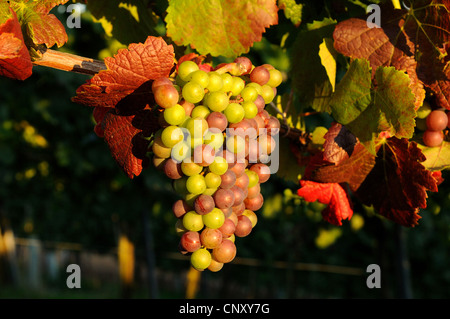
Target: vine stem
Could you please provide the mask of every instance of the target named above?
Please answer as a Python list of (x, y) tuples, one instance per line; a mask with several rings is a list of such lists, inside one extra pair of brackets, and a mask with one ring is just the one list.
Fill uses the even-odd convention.
[[(42, 56), (40, 59), (33, 62), (34, 65), (39, 66), (47, 67), (64, 71), (73, 72), (92, 76), (107, 68), (103, 61), (93, 59), (55, 50), (48, 49), (41, 52)], [(305, 132), (289, 126), (282, 122), (280, 129), (281, 136), (298, 142), (305, 134)]]
[(60, 70), (77, 73), (89, 75), (94, 75), (102, 70), (106, 69), (106, 64), (102, 61), (84, 57), (68, 53), (49, 49), (42, 52), (42, 56), (39, 60), (33, 61), (33, 65), (48, 67)]

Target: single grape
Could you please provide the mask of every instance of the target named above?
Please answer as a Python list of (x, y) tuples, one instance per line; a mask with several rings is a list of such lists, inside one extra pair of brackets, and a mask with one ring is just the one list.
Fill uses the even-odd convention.
[(193, 175), (188, 177), (186, 181), (186, 188), (189, 193), (194, 194), (198, 194), (196, 195), (203, 193), (206, 189), (206, 184), (203, 176), (198, 174), (197, 175)]
[(222, 132), (217, 128), (210, 128), (205, 132), (204, 139), (204, 144), (210, 145), (215, 151), (216, 152), (220, 151), (222, 149), (224, 141), (224, 136)]
[(248, 191), (245, 191), (241, 188), (235, 185), (230, 189), (234, 194), (234, 201), (233, 206), (240, 205), (244, 200), (247, 196)]
[(243, 215), (238, 216), (238, 221), (235, 230), (234, 234), (239, 237), (245, 237), (249, 235), (252, 230), (252, 223), (249, 217), (246, 216), (242, 214)]
[(268, 104), (273, 101), (274, 98), (276, 94), (275, 93), (274, 88), (270, 87), (270, 86), (266, 84), (261, 86), (261, 91), (262, 89), (261, 95), (263, 98), (266, 104)]
[(201, 230), (204, 226), (202, 215), (199, 214), (194, 211), (189, 211), (182, 217), (183, 225), (188, 231), (194, 231), (196, 232)]
[(250, 101), (249, 101), (242, 103), (242, 106), (244, 110), (244, 117), (247, 119), (252, 119), (257, 115), (258, 111), (258, 109), (255, 103)]
[(190, 159), (189, 161), (183, 161), (181, 164), (181, 170), (183, 174), (187, 176), (191, 176), (196, 175), (201, 173), (204, 167), (192, 161), (194, 160)]
[(201, 194), (195, 199), (194, 204), (194, 208), (197, 213), (201, 215), (204, 215), (210, 213), (215, 207), (215, 203), (213, 197), (209, 195)]
[(184, 139), (184, 135), (182, 130), (179, 126), (171, 126), (165, 127), (161, 134), (161, 138), (162, 142), (166, 147), (171, 148)]
[(191, 113), (191, 117), (194, 118), (204, 118), (206, 119), (211, 112), (209, 108), (206, 106), (202, 105), (198, 105), (194, 107)]
[(281, 125), (279, 120), (275, 117), (274, 116), (270, 116), (265, 126), (265, 127), (267, 130), (267, 134), (274, 136), (275, 135), (279, 133)]
[(234, 193), (231, 189), (231, 186), (230, 189), (226, 189), (222, 188), (218, 189), (213, 196), (215, 203), (218, 208), (225, 209), (233, 206), (234, 204), (235, 198)]
[(235, 184), (236, 180), (236, 176), (234, 172), (230, 170), (226, 170), (228, 171), (221, 175), (221, 183), (220, 187), (224, 189), (228, 189), (232, 187)]
[(192, 72), (189, 77), (190, 77), (189, 81), (191, 82), (195, 82), (202, 86), (204, 88), (206, 88), (209, 84), (209, 76), (207, 72), (203, 70), (199, 69), (199, 70)]
[(242, 78), (235, 76), (236, 77), (232, 77), (232, 81), (231, 92), (232, 96), (238, 96), (245, 87), (245, 82)]
[(246, 198), (244, 201), (244, 203), (247, 209), (254, 211), (254, 212), (259, 210), (263, 205), (264, 199), (262, 194), (260, 193), (259, 195), (253, 198)]
[(275, 69), (270, 69), (272, 70), (269, 70), (270, 77), (268, 82), (266, 84), (272, 87), (277, 87), (281, 84), (283, 80), (283, 76), (281, 72), (279, 70)]
[(447, 114), (443, 111), (439, 110), (433, 110), (428, 116), (426, 120), (426, 122), (428, 130), (433, 131), (441, 131), (447, 128), (448, 122), (448, 118)]
[(209, 170), (214, 173), (218, 175), (223, 175), (228, 169), (228, 164), (225, 158), (223, 157), (215, 157), (213, 162), (209, 165)]
[(191, 61), (183, 61), (178, 67), (178, 76), (182, 81), (186, 81), (185, 82), (190, 80), (190, 75), (194, 72), (200, 69), (199, 68), (199, 67), (195, 62)]
[(204, 225), (209, 228), (215, 229), (220, 228), (223, 224), (225, 220), (225, 218), (224, 214), (221, 209), (220, 209), (216, 207), (212, 209), (212, 211), (204, 215), (202, 215)]
[(208, 73), (209, 77), (209, 83), (206, 88), (207, 88), (209, 92), (213, 92), (222, 90), (223, 88), (224, 83), (223, 82), (223, 78), (218, 73), (214, 72), (210, 72)]
[(251, 188), (255, 186), (259, 183), (259, 178), (258, 174), (254, 171), (250, 170), (246, 170), (245, 174), (246, 173), (249, 179), (248, 188)]
[(232, 168), (229, 169), (231, 170), (235, 173), (236, 177), (237, 178), (241, 176), (245, 173), (246, 165), (246, 163), (238, 162), (240, 163), (236, 163)]
[(262, 86), (266, 84), (269, 80), (270, 78), (270, 74), (268, 70), (263, 66), (257, 66), (251, 71), (250, 76), (250, 81), (256, 83), (257, 83)]
[(173, 106), (177, 104), (179, 100), (179, 94), (176, 88), (171, 84), (169, 85), (165, 85), (157, 86), (153, 91), (154, 98), (156, 103), (163, 108), (168, 108)]
[(203, 138), (204, 135), (208, 128), (208, 123), (205, 118), (199, 117), (194, 117), (196, 118), (191, 118), (186, 124), (185, 126), (191, 137), (191, 138), (198, 139)]
[(427, 147), (435, 147), (440, 146), (443, 142), (444, 138), (444, 134), (443, 131), (436, 131), (426, 130), (423, 135), (423, 141)]
[(170, 158), (165, 162), (164, 167), (164, 173), (165, 173), (167, 177), (174, 180), (183, 177), (183, 174), (181, 170), (181, 163), (179, 163)]
[(180, 239), (180, 245), (182, 249), (188, 252), (193, 252), (201, 248), (201, 244), (202, 245), (199, 233), (196, 231), (188, 231), (184, 233), (183, 234)]
[(249, 169), (257, 173), (259, 178), (259, 183), (264, 183), (269, 179), (271, 174), (270, 169), (266, 164), (260, 163), (256, 163), (258, 164), (253, 164)]
[(257, 183), (256, 185), (247, 189), (247, 198), (252, 199), (250, 198), (254, 198), (259, 195), (259, 194), (261, 190), (260, 183)]
[(152, 86), (152, 91), (154, 91), (158, 86), (167, 85), (173, 85), (173, 84), (169, 78), (165, 77), (161, 77), (154, 80), (153, 79)]
[(232, 76), (228, 73), (225, 73), (221, 74), (221, 75), (223, 83), (223, 87), (222, 87), (221, 91), (225, 92), (229, 92), (232, 90), (233, 84), (233, 76)]
[(169, 125), (173, 125), (177, 126), (183, 123), (185, 119), (186, 115), (185, 109), (181, 106), (181, 105), (177, 104), (176, 105), (166, 108), (163, 113), (164, 113), (164, 119)]
[(181, 141), (172, 147), (171, 152), (171, 159), (177, 162), (181, 162), (187, 158), (191, 156), (191, 149), (189, 144), (185, 141)]
[(183, 200), (181, 199), (177, 199), (179, 200), (175, 201), (172, 207), (172, 211), (174, 215), (176, 218), (180, 218), (189, 211), (191, 211), (192, 210), (190, 206)]
[(228, 121), (226, 117), (223, 113), (214, 111), (215, 112), (210, 113), (206, 119), (209, 127), (212, 128), (216, 128), (220, 130), (222, 133), (226, 129), (228, 125)]
[(207, 268), (210, 265), (212, 257), (210, 252), (205, 248), (201, 248), (193, 252), (190, 258), (191, 264), (195, 269), (199, 270), (203, 270)]
[(215, 153), (214, 149), (211, 145), (207, 144), (202, 144), (195, 147), (193, 153), (194, 162), (204, 167), (208, 166), (212, 164), (215, 158)]
[(244, 101), (254, 102), (257, 98), (259, 94), (255, 87), (250, 86), (246, 86), (241, 92), (241, 97), (242, 97)]
[(224, 263), (228, 263), (232, 261), (235, 258), (236, 254), (236, 247), (233, 241), (232, 241), (228, 239), (223, 239), (221, 244), (217, 247), (212, 250), (212, 254), (214, 259), (219, 262)]
[(182, 97), (187, 101), (195, 104), (201, 101), (203, 98), (205, 94), (204, 88), (199, 84), (195, 82), (189, 82), (184, 85), (184, 86), (182, 90)]
[(205, 248), (210, 249), (216, 248), (222, 241), (222, 232), (218, 229), (211, 228), (207, 227), (205, 227), (202, 231), (200, 235), (200, 239), (201, 243)]
[(207, 94), (205, 101), (206, 106), (212, 111), (215, 112), (220, 112), (224, 111), (227, 107), (229, 103), (229, 98), (225, 91), (215, 91)]
[(232, 210), (235, 215), (238, 216), (242, 215), (242, 214), (245, 210), (246, 209), (245, 200), (244, 201), (244, 202), (238, 205), (232, 207)]
[(183, 99), (178, 103), (185, 109), (185, 113), (186, 117), (191, 117), (191, 115), (192, 111), (195, 106), (196, 105)]
[(162, 141), (161, 136), (157, 136), (154, 140), (152, 146), (152, 151), (156, 157), (162, 158), (166, 158), (170, 157), (171, 152), (171, 148), (165, 146)]
[(249, 58), (241, 56), (242, 57), (237, 57), (234, 61), (238, 66), (241, 71), (241, 74), (244, 75), (249, 73), (250, 72), (251, 72), (253, 66), (251, 61)]
[(236, 178), (236, 180), (235, 185), (239, 187), (244, 190), (248, 188), (249, 184), (249, 176), (246, 174), (242, 174), (240, 177)]
[[(225, 238), (229, 238), (235, 232), (236, 224), (231, 218), (226, 218), (224, 221), (224, 222), (221, 227), (218, 228), (218, 230), (222, 233), (222, 237)], [(236, 219), (237, 221), (237, 217), (236, 215)]]
[(258, 219), (257, 215), (252, 211), (247, 209), (242, 213), (243, 216), (247, 216), (250, 220), (253, 228), (256, 226)]
[(222, 181), (221, 176), (211, 172), (208, 172), (205, 177), (205, 181), (207, 188), (217, 189), (221, 184)]
[(224, 264), (217, 261), (213, 258), (212, 258), (211, 262), (207, 269), (212, 272), (217, 272), (221, 270), (223, 268)]

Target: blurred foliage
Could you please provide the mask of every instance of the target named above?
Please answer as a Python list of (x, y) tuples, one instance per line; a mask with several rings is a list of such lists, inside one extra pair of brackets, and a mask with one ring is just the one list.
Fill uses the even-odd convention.
[[(189, 261), (180, 262), (163, 257), (169, 252), (177, 252), (178, 237), (175, 231), (175, 219), (171, 212), (171, 207), (177, 196), (172, 190), (169, 180), (159, 172), (149, 168), (133, 180), (129, 180), (115, 163), (105, 143), (93, 133), (92, 109), (70, 102), (77, 88), (89, 78), (84, 76), (35, 66), (32, 77), (23, 83), (0, 77), (0, 215), (11, 223), (16, 237), (32, 237), (54, 242), (60, 241), (80, 243), (84, 249), (106, 252), (116, 249), (120, 228), (126, 227), (136, 247), (135, 252), (138, 259), (145, 260), (145, 237), (143, 223), (143, 214), (149, 214), (156, 258), (156, 267), (168, 271), (188, 271)], [(233, 297), (228, 287), (240, 285), (247, 287), (243, 294), (248, 297), (303, 298), (383, 298), (400, 296), (398, 265), (399, 248), (396, 238), (400, 232), (406, 235), (406, 245), (410, 266), (413, 295), (418, 298), (450, 298), (450, 260), (448, 254), (450, 243), (450, 195), (447, 175), (439, 193), (430, 194), (429, 207), (422, 212), (419, 226), (411, 229), (401, 229), (376, 215), (369, 207), (354, 206), (355, 216), (341, 227), (333, 226), (322, 221), (323, 204), (302, 202), (296, 195), (297, 183), (275, 176), (262, 186), (265, 204), (258, 214), (258, 224), (250, 236), (237, 241), (238, 257), (258, 259), (258, 266), (250, 266), (238, 262), (231, 264), (218, 273), (204, 273), (201, 280), (227, 283), (218, 295), (209, 294), (207, 290), (199, 290), (198, 297)], [(305, 24), (331, 16), (338, 20), (365, 11), (361, 1), (347, 1), (348, 8), (341, 8), (342, 1), (327, 0), (310, 2), (304, 0), (302, 24), (297, 28), (280, 12), (280, 24), (269, 29), (261, 42), (256, 44), (247, 55), (256, 64), (270, 63), (284, 72), (286, 80), (277, 92), (281, 95), (289, 94), (290, 83), (288, 74), (294, 62), (288, 58), (296, 35)], [(94, 22), (87, 11), (83, 16), (82, 30), (68, 29), (69, 42), (62, 50), (100, 59), (112, 55), (123, 46), (117, 39), (107, 37), (101, 25)], [(305, 264), (346, 266), (362, 270), (362, 275), (346, 275), (336, 272), (294, 270), (298, 263)], [(372, 262), (382, 266), (383, 289), (367, 289), (365, 269)], [(322, 115), (305, 118), (306, 129), (311, 131), (320, 126), (328, 127), (330, 118)], [(67, 13), (57, 12), (58, 16), (63, 22)], [(277, 268), (278, 261), (284, 261), (287, 266)], [(223, 60), (216, 58), (215, 64)]]

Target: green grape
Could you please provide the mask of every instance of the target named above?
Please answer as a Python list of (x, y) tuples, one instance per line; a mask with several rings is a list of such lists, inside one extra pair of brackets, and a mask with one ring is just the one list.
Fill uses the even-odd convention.
[(161, 158), (166, 158), (170, 157), (171, 152), (171, 148), (166, 147), (162, 141), (161, 136), (157, 136), (154, 141), (152, 145), (152, 150), (155, 156)]
[[(191, 158), (189, 161), (183, 161), (181, 164), (181, 169), (184, 175), (189, 176), (197, 175), (201, 173), (203, 169), (204, 168), (196, 163), (194, 163)], [(206, 179), (205, 182), (206, 184)]]
[(210, 252), (205, 248), (200, 248), (192, 253), (190, 260), (192, 267), (198, 270), (203, 270), (209, 267), (211, 263), (212, 257)]
[(240, 122), (244, 118), (245, 114), (244, 108), (240, 104), (236, 103), (230, 103), (224, 111), (225, 116), (226, 116), (229, 123), (236, 123)]
[(181, 80), (185, 82), (189, 81), (190, 77), (191, 74), (196, 71), (199, 70), (199, 67), (195, 62), (191, 61), (183, 61), (178, 67), (178, 76)]
[(257, 91), (258, 95), (262, 95), (262, 86), (259, 84), (255, 82), (251, 82), (246, 85), (248, 87), (250, 87), (255, 88)]
[(255, 186), (259, 183), (259, 178), (258, 174), (254, 171), (250, 170), (246, 170), (245, 172), (247, 175), (249, 179), (248, 189), (249, 188), (251, 188)]
[(432, 109), (430, 105), (427, 101), (424, 101), (422, 106), (417, 110), (417, 118), (419, 119), (423, 119), (427, 118), (427, 117), (432, 111)]
[(183, 226), (189, 231), (200, 231), (204, 226), (202, 215), (199, 214), (194, 211), (190, 211), (185, 214), (184, 214), (182, 218), (183, 222)]
[(258, 92), (256, 88), (252, 86), (248, 86), (248, 84), (241, 92), (241, 96), (244, 100), (245, 101), (254, 102), (258, 96)]
[(174, 161), (178, 162), (182, 162), (185, 159), (191, 156), (191, 149), (189, 144), (185, 141), (181, 141), (172, 147), (171, 152), (171, 157)]
[(208, 73), (209, 77), (209, 84), (205, 87), (210, 91), (208, 92), (213, 92), (222, 90), (224, 85), (222, 77), (217, 73), (215, 72), (210, 72)]
[(223, 91), (215, 91), (217, 92), (212, 92), (208, 94), (205, 100), (205, 103), (207, 107), (213, 111), (217, 112), (221, 112), (225, 110), (229, 103), (229, 98), (227, 94)]
[(206, 189), (206, 185), (205, 181), (204, 176), (198, 174), (196, 175), (189, 176), (186, 182), (186, 188), (188, 192), (194, 194), (198, 194), (196, 195), (203, 193)]
[(171, 148), (183, 140), (184, 136), (183, 132), (181, 128), (177, 126), (172, 125), (167, 127), (162, 131), (161, 138), (162, 141), (165, 146)]
[(173, 125), (177, 126), (183, 123), (186, 117), (185, 111), (183, 107), (181, 105), (177, 104), (173, 106), (165, 109), (164, 110), (164, 119), (169, 125)]
[(223, 146), (224, 140), (224, 136), (222, 132), (215, 128), (210, 128), (205, 132), (204, 139), (204, 143), (209, 145), (213, 147), (215, 151), (216, 151), (220, 150)]
[(202, 215), (203, 223), (206, 227), (213, 229), (215, 229), (219, 228), (223, 225), (225, 220), (225, 216), (222, 210), (216, 207), (214, 207), (212, 211), (204, 215)]
[(238, 135), (231, 135), (233, 136), (228, 136), (225, 143), (226, 143), (226, 149), (230, 152), (236, 154), (243, 154), (241, 153), (245, 151), (245, 140), (242, 136)]
[(282, 74), (279, 70), (275, 69), (271, 69), (270, 71), (269, 69), (270, 78), (266, 85), (268, 85), (272, 87), (278, 87), (282, 82), (283, 78)]
[(191, 82), (195, 82), (202, 86), (204, 88), (206, 88), (208, 85), (210, 80), (207, 72), (203, 70), (199, 70), (192, 72), (190, 75), (190, 80)]
[(205, 181), (207, 188), (216, 189), (220, 186), (222, 180), (220, 176), (214, 173), (210, 172), (208, 173), (207, 173), (205, 177)]
[(214, 161), (210, 164), (209, 169), (212, 173), (214, 173), (218, 175), (223, 175), (228, 169), (228, 164), (225, 158), (221, 156), (217, 156), (219, 157), (215, 157)]
[(232, 85), (231, 90), (232, 96), (236, 96), (240, 94), (241, 92), (245, 87), (245, 82), (242, 78), (238, 77), (233, 77), (232, 80)]
[(197, 139), (199, 138), (203, 138), (204, 135), (208, 128), (209, 128), (208, 123), (205, 118), (199, 117), (195, 117), (197, 118), (191, 118), (187, 124), (186, 123), (186, 128), (188, 131), (192, 139), (193, 138)]
[(221, 91), (226, 92), (230, 92), (232, 88), (233, 84), (233, 76), (232, 76), (228, 73), (223, 73), (225, 74), (221, 74), (221, 75), (223, 82), (223, 86), (221, 90)]
[(246, 101), (248, 102), (244, 102), (242, 105), (243, 108), (245, 113), (244, 117), (248, 119), (251, 119), (255, 117), (258, 113), (258, 109), (255, 103), (250, 101)]
[(268, 85), (266, 84), (260, 87), (262, 91), (261, 94), (266, 104), (269, 104), (274, 99), (275, 95), (274, 89)]
[(194, 118), (198, 117), (205, 118), (211, 113), (210, 109), (206, 106), (202, 105), (197, 105), (199, 106), (195, 106), (193, 110), (192, 109), (191, 117)]
[(214, 194), (217, 190), (217, 188), (206, 188), (206, 190), (201, 194), (210, 195), (210, 196), (214, 195)]
[(182, 90), (182, 97), (187, 101), (195, 104), (201, 101), (203, 98), (205, 94), (204, 88), (199, 84), (195, 82), (189, 82), (184, 85), (184, 86)]

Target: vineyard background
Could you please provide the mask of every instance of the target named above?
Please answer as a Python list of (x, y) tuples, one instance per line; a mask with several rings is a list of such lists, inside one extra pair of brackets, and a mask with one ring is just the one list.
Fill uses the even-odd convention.
[[(261, 188), (266, 199), (257, 227), (251, 235), (238, 242), (238, 258), (219, 273), (203, 273), (195, 279), (189, 271), (189, 261), (177, 253), (178, 239), (170, 209), (175, 197), (169, 181), (160, 172), (150, 170), (130, 181), (118, 167), (107, 146), (93, 131), (92, 109), (71, 103), (74, 92), (88, 77), (81, 75), (36, 66), (27, 82), (0, 78), (0, 224), (1, 228), (0, 253), (0, 298), (86, 297), (91, 298), (115, 297), (144, 298), (152, 297), (247, 298), (450, 298), (450, 214), (450, 195), (448, 183), (441, 184), (439, 193), (429, 193), (428, 209), (423, 210), (418, 227), (405, 228), (376, 216), (370, 208), (356, 204), (354, 217), (340, 227), (331, 225), (321, 219), (322, 204), (304, 202), (294, 196), (299, 185), (293, 181), (275, 175)], [(94, 22), (88, 11), (82, 15), (81, 29), (66, 29), (70, 41), (60, 50), (98, 59), (113, 55), (120, 46), (116, 39), (126, 42), (122, 33), (107, 38), (101, 24)], [(278, 26), (268, 29), (262, 41), (255, 44), (248, 55), (255, 64), (270, 63), (287, 75), (294, 62), (289, 57), (289, 45), (280, 46), (284, 34), (298, 31), (280, 10)], [(119, 272), (118, 245), (124, 235), (132, 242), (135, 260), (133, 284), (125, 287)], [(83, 289), (67, 289), (65, 267), (71, 263), (80, 263)], [(374, 262), (382, 268), (382, 289), (368, 289), (366, 285), (366, 267)], [(328, 126), (330, 119), (323, 115), (308, 117), (309, 130), (319, 125)], [(55, 8), (52, 12), (62, 21), (67, 20), (68, 12)], [(356, 5), (350, 9), (363, 14), (363, 9)]]

